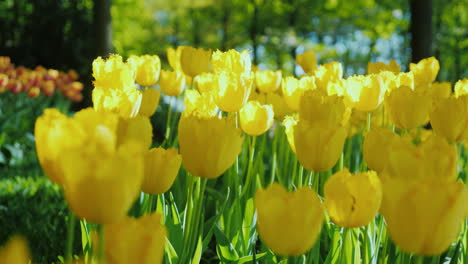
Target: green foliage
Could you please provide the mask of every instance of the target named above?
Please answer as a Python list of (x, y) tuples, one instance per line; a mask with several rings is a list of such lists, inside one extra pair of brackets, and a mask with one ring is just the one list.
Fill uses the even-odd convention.
[[(63, 255), (65, 246), (67, 229), (66, 224), (68, 210), (61, 191), (59, 187), (44, 177), (28, 178), (18, 177), (6, 179), (2, 177), (0, 181), (0, 227), (0, 245), (5, 243), (9, 237), (16, 234), (20, 234), (28, 240), (33, 258), (33, 263), (51, 263), (57, 261), (57, 256)], [(79, 252), (80, 247), (79, 238), (80, 240), (79, 226), (77, 226), (74, 247), (74, 252)]]

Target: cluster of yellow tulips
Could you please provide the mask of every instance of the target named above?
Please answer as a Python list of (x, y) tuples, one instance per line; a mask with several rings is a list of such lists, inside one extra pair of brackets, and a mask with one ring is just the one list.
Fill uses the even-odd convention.
[[(252, 66), (249, 52), (230, 50), (225, 52), (183, 47), (167, 51), (171, 71), (162, 70), (159, 56), (131, 56), (125, 63), (120, 56), (112, 55), (107, 59), (97, 58), (93, 63), (94, 89), (92, 93), (94, 107), (79, 111), (71, 118), (54, 109), (47, 109), (36, 122), (35, 129), (37, 156), (47, 176), (62, 187), (68, 204), (78, 218), (103, 226), (93, 241), (95, 263), (162, 263), (167, 233), (162, 215), (153, 212), (136, 219), (126, 215), (141, 192), (156, 195), (169, 191), (182, 166), (188, 174), (187, 186), (189, 203), (195, 212), (187, 216), (192, 227), (188, 232), (198, 232), (197, 212), (202, 212), (204, 192), (207, 181), (223, 175), (229, 168), (238, 166), (238, 157), (243, 148), (244, 137), (248, 137), (251, 149), (255, 146), (255, 138), (263, 134), (270, 139), (277, 133), (283, 133), (300, 164), (300, 174), (285, 175), (289, 184), (251, 172), (252, 155), (249, 161), (246, 178), (241, 189), (253, 188), (254, 204), (257, 215), (256, 227), (261, 240), (274, 253), (281, 256), (297, 256), (307, 253), (315, 244), (325, 221), (347, 228), (363, 227), (373, 221), (378, 213), (384, 216), (390, 239), (404, 251), (420, 255), (439, 255), (455, 241), (468, 214), (468, 189), (459, 178), (459, 151), (468, 141), (468, 79), (456, 82), (453, 93), (450, 83), (434, 83), (439, 69), (439, 62), (432, 57), (410, 65), (410, 72), (401, 72), (398, 63), (368, 63), (368, 74), (344, 78), (342, 65), (336, 61), (317, 66), (315, 55), (311, 50), (297, 56), (296, 61), (306, 74), (300, 77), (283, 77), (281, 71), (259, 70)], [(174, 148), (151, 147), (153, 133), (150, 118), (156, 112), (161, 91), (168, 96), (183, 95), (185, 109), (180, 116), (177, 136), (172, 135)], [(353, 171), (344, 159), (346, 140), (358, 133), (364, 134), (362, 149), (364, 161)], [(17, 238), (0, 252), (0, 259), (13, 260), (26, 251)], [(330, 174), (322, 189), (316, 183), (328, 170)], [(188, 246), (196, 244), (196, 239), (184, 234)], [(305, 179), (303, 169), (311, 171)]]

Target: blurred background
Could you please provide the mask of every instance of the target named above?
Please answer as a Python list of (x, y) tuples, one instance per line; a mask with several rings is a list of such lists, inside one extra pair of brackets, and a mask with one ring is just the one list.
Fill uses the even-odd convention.
[[(406, 72), (409, 62), (416, 62), (425, 57), (436, 56), (441, 66), (437, 81), (455, 82), (468, 76), (468, 0), (229, 0), (0, 0), (0, 227), (0, 245), (13, 233), (26, 233), (36, 259), (51, 264), (62, 252), (62, 243), (65, 236), (65, 216), (68, 212), (60, 189), (45, 178), (36, 158), (33, 133), (35, 120), (46, 107), (56, 107), (68, 114), (91, 105), (90, 95), (92, 84), (91, 63), (97, 57), (116, 53), (126, 57), (130, 55), (156, 54), (162, 58), (163, 68), (167, 68), (166, 48), (184, 45), (224, 50), (233, 49), (250, 51), (253, 63), (261, 69), (283, 70), (283, 76), (303, 74), (294, 61), (295, 56), (309, 49), (314, 51), (320, 64), (331, 61), (341, 61), (346, 75), (365, 74), (368, 62), (396, 60)], [(160, 111), (167, 111), (167, 101), (161, 100)], [(165, 120), (152, 121), (165, 124)]]

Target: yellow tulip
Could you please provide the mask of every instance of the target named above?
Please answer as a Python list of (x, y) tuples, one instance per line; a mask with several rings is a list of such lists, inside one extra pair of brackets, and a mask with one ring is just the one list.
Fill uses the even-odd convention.
[(382, 174), (392, 178), (400, 178), (409, 181), (418, 181), (428, 179), (440, 181), (453, 181), (457, 175), (457, 168), (458, 152), (456, 146), (448, 143), (444, 138), (433, 135), (418, 145), (414, 145), (409, 137), (398, 137), (394, 138), (388, 150), (388, 160)]
[(330, 62), (328, 63), (322, 64), (316, 71), (314, 75), (317, 88), (326, 91), (328, 90), (328, 85), (332, 83), (336, 82), (342, 79), (343, 77), (343, 68), (341, 63), (337, 62)]
[(186, 47), (184, 46), (178, 46), (176, 49), (172, 48), (171, 47), (166, 50), (166, 53), (169, 65), (171, 66), (174, 71), (182, 71), (181, 60), (181, 56), (182, 50)]
[(0, 263), (5, 263), (5, 264), (9, 263), (14, 264), (29, 264), (31, 259), (27, 243), (23, 238), (18, 236), (13, 236), (15, 237), (10, 238), (8, 242), (4, 246), (0, 247)]
[(162, 70), (161, 72), (160, 83), (160, 87), (163, 92), (167, 95), (172, 96), (177, 96), (181, 94), (184, 89), (185, 85), (185, 76), (182, 72), (176, 71), (173, 72), (169, 71)]
[(220, 73), (225, 71), (230, 72), (237, 74), (243, 74), (250, 75), (251, 71), (251, 61), (250, 57), (249, 52), (245, 50), (240, 53), (232, 48), (231, 50), (224, 52), (218, 51), (220, 50), (214, 52), (212, 58), (213, 69), (215, 73)]
[(95, 79), (94, 84), (94, 88), (92, 92), (92, 99), (94, 107), (97, 111), (110, 111), (115, 112), (126, 118), (136, 116), (139, 110), (142, 98), (142, 94), (136, 87), (135, 81), (136, 75), (136, 69), (131, 65), (123, 62), (121, 56), (113, 55), (105, 61), (100, 57), (99, 57), (93, 61), (93, 75)]
[(331, 176), (324, 185), (325, 205), (332, 221), (339, 226), (350, 228), (366, 226), (375, 216), (379, 210), (382, 198), (382, 190), (381, 183), (377, 175), (374, 171), (362, 172), (363, 173), (351, 174), (346, 168)]
[(387, 224), (387, 229), (393, 242), (404, 251), (420, 255), (440, 255), (456, 240), (462, 224), (466, 217), (468, 199), (468, 192), (467, 188), (463, 183), (458, 181), (444, 182), (420, 181), (416, 182), (409, 182), (403, 179), (392, 179), (382, 178), (383, 193), (384, 193), (381, 212), (384, 217)]
[(450, 97), (452, 93), (452, 89), (451, 84), (450, 82), (435, 82), (431, 84), (430, 89), (431, 94), (433, 99), (433, 102), (436, 102), (437, 100)]
[(401, 72), (396, 74), (392, 72), (386, 71), (384, 71), (377, 74), (382, 77), (384, 85), (386, 88), (386, 94), (388, 94), (392, 91), (402, 86), (406, 86), (410, 88), (412, 90), (414, 90), (414, 74), (411, 72)]
[(184, 73), (192, 78), (204, 72), (209, 72), (209, 67), (211, 55), (211, 50), (205, 50), (202, 48), (195, 48), (187, 46), (182, 48), (181, 55), (180, 54), (181, 67)]
[(226, 71), (221, 73), (217, 76), (218, 80), (218, 85), (216, 86), (217, 90), (215, 92), (215, 101), (220, 109), (226, 112), (236, 112), (240, 110), (247, 101), (249, 97), (250, 93), (252, 89), (253, 79), (253, 74), (239, 74), (232, 72), (228, 72)]
[(241, 150), (243, 139), (242, 134), (240, 129), (236, 128), (234, 120), (227, 118), (220, 118), (216, 116), (210, 117), (197, 116), (196, 114), (186, 115), (181, 117), (178, 128), (180, 152), (182, 156), (182, 161), (185, 168), (188, 172), (195, 176), (205, 178), (214, 178), (218, 177), (226, 171), (235, 161)]
[(296, 55), (296, 60), (297, 64), (299, 64), (306, 74), (312, 73), (316, 70), (317, 66), (317, 59), (315, 54), (312, 50), (308, 50), (304, 52), (304, 53)]
[[(294, 111), (293, 110), (289, 108), (284, 98), (280, 93), (274, 92), (272, 93), (266, 93), (256, 94), (259, 96), (255, 99), (257, 100), (262, 104), (267, 104), (272, 106), (275, 118), (275, 119), (279, 120), (283, 120), (283, 119), (286, 115), (290, 114)], [(252, 92), (251, 95), (256, 93)]]
[(36, 120), (34, 132), (35, 138), (36, 150), (39, 162), (45, 173), (49, 178), (49, 179), (58, 184), (63, 184), (63, 172), (57, 161), (58, 158), (61, 154), (61, 150), (78, 143), (76, 140), (79, 131), (74, 128), (74, 124), (69, 121), (66, 116), (61, 113), (56, 109), (45, 109), (43, 114)]
[(128, 61), (132, 66), (136, 68), (136, 82), (140, 85), (145, 86), (149, 86), (153, 85), (158, 81), (161, 68), (161, 63), (159, 57), (156, 55), (144, 55), (142, 56), (130, 56)]
[(449, 97), (451, 98), (441, 99), (437, 100), (434, 109), (430, 115), (431, 124), (434, 131), (441, 136), (446, 137), (449, 141), (454, 142), (460, 142), (468, 139), (468, 95), (464, 95), (457, 98)]
[(159, 103), (160, 97), (160, 91), (152, 88), (145, 88), (143, 92), (141, 106), (140, 104), (139, 114), (142, 115), (150, 117), (151, 116), (155, 113)]
[(141, 146), (143, 152), (150, 148), (152, 141), (153, 132), (151, 122), (149, 117), (143, 116), (139, 116), (129, 119), (124, 119), (120, 118), (117, 129), (117, 147), (127, 142), (132, 141), (138, 142)]
[(116, 223), (104, 227), (104, 252), (106, 263), (119, 264), (129, 264), (133, 263), (146, 264), (163, 263), (164, 250), (167, 233), (166, 229), (162, 223), (162, 216), (158, 213), (154, 213), (150, 215), (145, 215), (137, 219), (127, 217)]
[(262, 134), (266, 132), (273, 124), (274, 119), (274, 115), (273, 110), (271, 105), (262, 105), (257, 101), (250, 101), (242, 107), (239, 113), (240, 125), (243, 131), (248, 134), (253, 136), (257, 136)]
[(293, 77), (289, 77), (283, 78), (282, 83), (282, 90), (283, 96), (288, 106), (293, 110), (297, 111), (299, 110), (300, 100), (301, 96), (303, 95), (305, 91), (310, 90), (316, 89), (314, 77), (307, 76), (299, 79), (299, 80)]
[(215, 91), (217, 90), (218, 80), (217, 75), (210, 73), (202, 73), (196, 77), (195, 82), (197, 88), (200, 93)]
[(457, 81), (454, 86), (455, 96), (458, 97), (463, 95), (468, 94), (468, 78), (465, 78), (465, 79)]
[(410, 63), (410, 71), (414, 73), (414, 76), (416, 87), (427, 85), (431, 83), (435, 80), (440, 68), (439, 61), (434, 57), (431, 57), (420, 60), (417, 64), (413, 63)]
[(297, 157), (302, 166), (306, 169), (319, 172), (331, 169), (336, 163), (341, 155), (347, 134), (346, 129), (341, 126), (328, 126), (319, 122), (309, 122), (304, 120), (300, 120), (294, 128), (294, 139)]
[[(136, 135), (133, 128), (128, 128), (126, 124), (121, 126), (118, 122), (132, 122), (121, 118), (110, 112), (97, 112), (92, 109), (86, 109), (79, 112), (71, 119), (78, 136), (74, 139), (78, 143), (62, 149), (57, 161), (63, 172), (63, 185), (64, 193), (70, 207), (79, 217), (98, 224), (105, 224), (114, 222), (124, 217), (139, 193), (143, 179), (143, 151), (145, 146)], [(143, 117), (137, 117), (136, 122)], [(118, 130), (125, 132), (121, 134)]]
[(289, 115), (284, 118), (283, 123), (288, 142), (293, 152), (296, 153), (296, 150), (294, 138), (294, 131), (296, 124), (297, 126), (298, 120), (297, 115)]
[(185, 93), (184, 102), (185, 106), (185, 110), (183, 111), (183, 115), (189, 115), (195, 113), (200, 116), (212, 117), (217, 115), (219, 109), (215, 103), (213, 93), (211, 92), (200, 93), (195, 90), (187, 90)]
[(311, 90), (304, 92), (300, 100), (299, 119), (308, 121), (309, 122), (320, 122), (328, 126), (337, 126), (342, 124), (345, 116), (345, 106), (342, 98), (335, 95), (333, 96), (328, 96), (319, 90)]
[(288, 256), (295, 256), (303, 254), (310, 250), (316, 241), (319, 235), (324, 217), (323, 209), (317, 194), (311, 189), (307, 187), (302, 187), (291, 193), (288, 193), (285, 188), (277, 183), (274, 183), (265, 189), (259, 189), (255, 195), (255, 206), (258, 216), (257, 223), (257, 227), (260, 237), (269, 248), (276, 254)]
[(382, 62), (378, 62), (372, 63), (374, 62), (369, 62), (367, 68), (367, 73), (370, 74), (376, 74), (384, 71), (388, 71), (396, 74), (400, 72), (400, 67), (396, 61), (394, 60), (390, 60), (388, 64), (386, 64)]
[(392, 91), (386, 99), (386, 109), (388, 109), (390, 119), (399, 129), (412, 129), (422, 125), (428, 122), (428, 118), (432, 107), (432, 98), (430, 94), (414, 91), (408, 87), (404, 86)]
[(363, 157), (366, 162), (368, 167), (380, 173), (384, 170), (388, 160), (389, 153), (391, 150), (391, 145), (394, 139), (398, 137), (397, 135), (393, 133), (390, 129), (386, 128), (379, 128), (377, 129), (371, 129), (365, 136), (363, 146)]
[(280, 87), (282, 79), (282, 73), (280, 70), (276, 71), (271, 71), (268, 70), (264, 71), (256, 71), (255, 74), (255, 80), (256, 86), (260, 92), (266, 93), (275, 92)]
[(348, 106), (353, 107), (360, 111), (372, 111), (376, 109), (383, 101), (386, 90), (386, 88), (384, 85), (383, 79), (380, 75), (374, 74), (373, 75), (361, 76), (353, 76), (347, 79), (346, 82), (345, 99)]
[(157, 194), (161, 194), (169, 190), (173, 183), (179, 171), (182, 161), (182, 157), (178, 154), (178, 150), (174, 148), (166, 149), (160, 148), (153, 148), (146, 153), (144, 158), (145, 162), (144, 169), (144, 179), (142, 187), (143, 192), (156, 195)]

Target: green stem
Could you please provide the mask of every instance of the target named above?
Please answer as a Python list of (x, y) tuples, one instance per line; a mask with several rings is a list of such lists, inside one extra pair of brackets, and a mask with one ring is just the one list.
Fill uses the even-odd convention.
[(169, 142), (169, 138), (171, 133), (171, 125), (170, 127), (171, 122), (172, 104), (172, 97), (170, 97), (168, 107), (168, 111), (166, 125), (165, 141), (168, 142)]
[(104, 259), (104, 245), (105, 247), (104, 242), (105, 244), (104, 237), (105, 233), (103, 225), (98, 225), (98, 233), (99, 237), (98, 248), (98, 263), (103, 263)]
[(75, 226), (76, 222), (76, 218), (71, 210), (69, 210), (68, 222), (67, 239), (65, 255), (65, 261), (67, 262), (72, 260), (73, 248)]
[[(250, 137), (251, 141), (249, 148), (249, 159), (248, 164), (246, 177), (243, 190), (242, 189), (241, 197), (243, 197), (246, 193), (250, 193), (249, 191), (251, 186), (255, 184), (255, 179), (253, 176), (254, 173), (252, 172), (253, 168), (254, 155), (255, 153), (256, 136), (252, 136)], [(254, 190), (255, 192), (255, 187)]]

